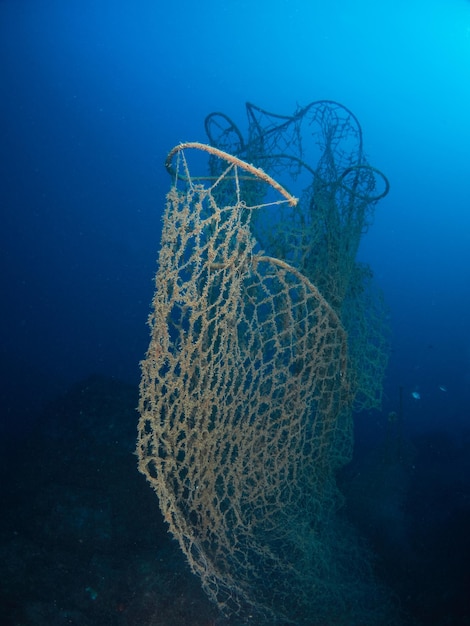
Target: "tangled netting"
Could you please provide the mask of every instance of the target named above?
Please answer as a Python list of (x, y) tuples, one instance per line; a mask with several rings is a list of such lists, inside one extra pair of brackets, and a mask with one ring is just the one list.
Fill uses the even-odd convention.
[[(306, 275), (288, 259), (266, 255), (256, 236), (262, 211), (294, 210), (299, 201), (262, 170), (216, 148), (204, 144), (190, 143), (175, 147), (168, 156), (167, 167), (173, 178), (166, 205), (151, 319), (151, 341), (142, 369), (138, 447), (139, 468), (157, 492), (164, 517), (206, 592), (222, 611), (243, 623), (317, 625), (392, 624), (389, 599), (373, 579), (367, 555), (351, 529), (337, 514), (341, 501), (334, 474), (351, 456), (351, 408), (355, 389), (349, 372), (346, 335), (338, 313)], [(213, 175), (204, 174), (203, 157), (209, 155)]]
[[(233, 121), (222, 113), (211, 113), (204, 122), (211, 144), (262, 168), (289, 189), (295, 188), (300, 197), (297, 205), (287, 205), (275, 213), (258, 212), (253, 231), (261, 245), (274, 256), (288, 261), (313, 283), (339, 315), (348, 334), (349, 355), (354, 388), (354, 411), (381, 407), (383, 380), (389, 353), (387, 312), (381, 292), (375, 284), (369, 266), (356, 261), (360, 239), (371, 223), (376, 203), (389, 192), (389, 183), (382, 173), (368, 164), (363, 151), (362, 130), (356, 117), (343, 105), (330, 101), (318, 101), (301, 108), (292, 117), (269, 113), (251, 104), (246, 105), (249, 125), (247, 142)], [(254, 203), (261, 192), (254, 183), (246, 191)], [(212, 175), (220, 174), (220, 163), (211, 159)]]

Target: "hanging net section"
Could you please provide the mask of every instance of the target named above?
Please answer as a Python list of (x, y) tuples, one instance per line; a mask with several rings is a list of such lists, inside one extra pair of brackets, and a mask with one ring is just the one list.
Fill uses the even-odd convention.
[[(340, 615), (353, 615), (359, 603), (368, 604), (357, 590), (360, 562), (357, 548), (337, 549), (348, 540), (339, 535), (333, 520), (340, 500), (334, 472), (351, 458), (351, 393), (348, 372), (346, 335), (337, 313), (304, 274), (287, 262), (264, 254), (253, 235), (251, 223), (258, 211), (296, 205), (297, 200), (265, 172), (209, 145), (188, 142), (172, 149), (166, 164), (174, 180), (167, 197), (150, 325), (152, 338), (142, 368), (138, 446), (139, 468), (157, 493), (164, 518), (207, 593), (225, 614), (256, 615), (255, 623), (290, 623), (295, 624), (340, 623)], [(220, 162), (218, 176), (197, 175), (207, 154)], [(259, 202), (263, 186), (262, 202), (251, 204), (244, 195), (256, 187)]]

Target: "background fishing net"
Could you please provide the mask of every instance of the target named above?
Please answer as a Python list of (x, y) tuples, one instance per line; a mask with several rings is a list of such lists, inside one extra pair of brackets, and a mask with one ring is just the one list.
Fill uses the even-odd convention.
[[(262, 231), (263, 212), (272, 218), (266, 237), (279, 241), (283, 212), (297, 217), (297, 200), (266, 173), (229, 154), (202, 144), (182, 144), (171, 151), (166, 164), (174, 180), (167, 199), (151, 319), (151, 342), (142, 367), (138, 448), (139, 467), (156, 490), (165, 519), (206, 591), (226, 615), (237, 616), (242, 623), (336, 624), (393, 623), (387, 596), (374, 581), (367, 555), (350, 526), (337, 514), (341, 501), (334, 474), (351, 458), (351, 409), (358, 381), (347, 352), (347, 337), (340, 319), (340, 307), (332, 306), (300, 266), (302, 244), (295, 225), (286, 236), (297, 244), (292, 254), (269, 256), (256, 235)], [(210, 155), (210, 176), (202, 157)]]
[[(277, 211), (259, 211), (254, 222), (254, 232), (262, 247), (275, 257), (288, 261), (313, 283), (338, 314), (347, 332), (352, 382), (354, 389), (354, 408), (356, 412), (381, 406), (383, 381), (389, 353), (389, 329), (386, 321), (388, 312), (380, 290), (374, 282), (370, 267), (356, 260), (360, 239), (371, 224), (376, 203), (388, 193), (389, 183), (383, 173), (368, 164), (363, 147), (362, 129), (355, 115), (340, 103), (322, 100), (298, 109), (292, 116), (272, 114), (250, 103), (246, 105), (248, 123), (247, 140), (232, 119), (222, 113), (211, 113), (205, 120), (206, 131), (212, 144), (262, 168), (287, 188), (300, 196), (297, 205), (284, 205)], [(252, 183), (246, 192), (254, 200), (261, 191)], [(220, 162), (212, 158), (210, 165), (213, 176), (219, 174)]]

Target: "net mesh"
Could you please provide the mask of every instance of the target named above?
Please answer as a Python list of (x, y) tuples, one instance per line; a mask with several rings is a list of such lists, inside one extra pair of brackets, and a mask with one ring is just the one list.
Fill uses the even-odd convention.
[[(386, 321), (388, 314), (380, 289), (375, 285), (370, 268), (356, 260), (361, 237), (371, 225), (376, 203), (388, 193), (389, 183), (384, 174), (369, 164), (364, 154), (362, 130), (358, 120), (350, 110), (335, 101), (321, 100), (300, 108), (291, 117), (270, 113), (250, 103), (246, 105), (248, 120), (248, 136), (246, 142), (235, 123), (222, 113), (211, 113), (205, 120), (206, 132), (212, 144), (265, 169), (288, 189), (300, 189), (298, 204), (281, 206), (277, 212), (260, 210), (253, 221), (253, 230), (259, 242), (271, 254), (290, 263), (312, 282), (338, 314), (347, 332), (354, 387), (354, 411), (381, 407), (382, 387), (389, 351), (389, 330)], [(261, 191), (253, 183), (246, 191), (253, 201)], [(211, 159), (212, 175), (217, 175), (221, 166), (219, 161)]]
[[(151, 341), (142, 368), (138, 448), (139, 468), (156, 490), (164, 517), (205, 590), (223, 612), (257, 623), (328, 624), (375, 623), (372, 614), (380, 603), (373, 601), (367, 560), (348, 529), (336, 517), (340, 499), (334, 472), (351, 458), (351, 403), (353, 399), (347, 356), (347, 338), (338, 314), (307, 277), (284, 259), (267, 256), (252, 233), (257, 212), (296, 206), (297, 200), (263, 171), (213, 147), (194, 143), (176, 146), (166, 162), (174, 181), (167, 197), (151, 318)], [(200, 171), (200, 155), (209, 155), (216, 175), (196, 177), (191, 170)]]

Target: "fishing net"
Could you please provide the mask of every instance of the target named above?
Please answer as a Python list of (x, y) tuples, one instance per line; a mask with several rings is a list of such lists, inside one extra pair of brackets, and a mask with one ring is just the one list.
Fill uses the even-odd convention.
[[(348, 526), (336, 514), (341, 501), (334, 473), (350, 459), (352, 386), (347, 353), (347, 337), (338, 313), (303, 272), (286, 258), (266, 255), (255, 235), (260, 211), (271, 212), (275, 220), (283, 210), (295, 210), (298, 200), (262, 170), (216, 148), (204, 144), (190, 143), (177, 146), (168, 156), (167, 167), (174, 180), (166, 204), (151, 318), (151, 341), (142, 369), (138, 447), (139, 467), (157, 493), (164, 517), (206, 592), (224, 613), (258, 624), (339, 624), (386, 623), (375, 619), (386, 604), (372, 578), (365, 554)], [(210, 158), (212, 175), (204, 174), (203, 156)]]
[[(389, 192), (389, 183), (384, 174), (369, 164), (364, 154), (362, 130), (358, 120), (346, 107), (334, 101), (320, 100), (300, 108), (291, 116), (270, 113), (250, 103), (246, 105), (248, 121), (247, 140), (232, 119), (222, 113), (211, 113), (205, 120), (206, 132), (212, 144), (264, 169), (290, 190), (295, 189), (299, 196), (298, 204), (284, 205), (277, 212), (260, 210), (253, 221), (253, 231), (263, 248), (276, 257), (288, 261), (313, 283), (338, 314), (347, 332), (355, 411), (381, 407), (382, 387), (389, 351), (388, 311), (380, 290), (375, 283), (369, 266), (359, 263), (356, 258), (361, 238), (372, 222), (376, 203)], [(213, 176), (219, 174), (220, 162), (212, 158), (210, 165)], [(256, 199), (260, 191), (252, 184), (248, 194)]]

